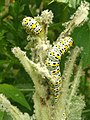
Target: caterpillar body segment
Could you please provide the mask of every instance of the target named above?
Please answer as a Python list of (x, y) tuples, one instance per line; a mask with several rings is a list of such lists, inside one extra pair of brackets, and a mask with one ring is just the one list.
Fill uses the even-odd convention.
[(34, 18), (30, 17), (25, 17), (22, 22), (22, 25), (28, 34), (30, 33), (34, 33), (35, 35), (40, 34), (41, 30), (42, 32), (42, 27), (41, 26)]
[[(50, 66), (50, 67), (52, 66), (52, 67), (56, 67), (59, 66), (59, 63), (57, 62), (56, 61), (54, 62), (50, 60), (50, 61), (47, 61), (47, 63), (46, 62), (47, 66)], [(48, 59), (49, 60), (49, 59)]]
[(61, 74), (60, 69), (60, 62), (62, 55), (64, 55), (72, 45), (73, 43), (73, 41), (71, 37), (68, 36), (66, 37), (60, 40), (62, 41), (59, 42), (55, 45), (53, 47), (48, 53), (47, 57), (48, 57), (45, 63), (47, 67), (47, 68), (49, 71), (50, 77), (51, 75), (51, 80), (49, 82), (50, 88), (49, 86), (50, 92), (50, 93), (54, 98), (54, 100), (56, 103), (59, 97), (61, 92), (62, 82)]
[(56, 103), (60, 95), (62, 86), (62, 80), (60, 76), (57, 82), (58, 83), (51, 84), (50, 82), (50, 88), (49, 86), (50, 94), (52, 97), (53, 95), (53, 99), (54, 103)]

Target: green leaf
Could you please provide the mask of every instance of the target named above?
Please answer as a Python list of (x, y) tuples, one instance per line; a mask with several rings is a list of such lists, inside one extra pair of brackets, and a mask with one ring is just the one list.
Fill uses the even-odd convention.
[(0, 12), (4, 10), (4, 8), (5, 0), (0, 0)]
[(74, 8), (75, 8), (80, 4), (81, 0), (56, 0), (57, 2), (68, 3), (68, 6)]
[(8, 97), (15, 101), (16, 102), (17, 102), (30, 110), (30, 107), (25, 98), (23, 94), (16, 88), (11, 85), (5, 84), (1, 84), (0, 87), (0, 93), (2, 93), (6, 95), (6, 97)]
[(76, 29), (73, 34), (74, 36), (75, 45), (77, 45), (84, 48), (83, 49), (81, 56), (82, 55), (83, 68), (85, 68), (90, 67), (90, 29), (86, 23), (85, 25), (81, 27)]
[(0, 33), (0, 41), (4, 39), (5, 38), (4, 34), (7, 32), (4, 30), (3, 29)]
[(3, 23), (6, 25), (7, 29), (13, 32), (14, 34), (16, 31), (13, 23), (7, 22)]
[(4, 65), (2, 64), (7, 64), (11, 62), (8, 60), (0, 60), (0, 66)]
[(3, 120), (4, 112), (0, 111), (0, 120)]

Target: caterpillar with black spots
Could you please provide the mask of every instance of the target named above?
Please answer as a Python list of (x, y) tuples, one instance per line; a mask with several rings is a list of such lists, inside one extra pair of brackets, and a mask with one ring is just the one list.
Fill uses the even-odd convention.
[(34, 18), (30, 17), (25, 17), (22, 22), (22, 25), (27, 33), (29, 34), (32, 33), (36, 35), (40, 34), (42, 30), (42, 27), (41, 26)]
[(51, 80), (49, 82), (49, 87), (50, 93), (54, 98), (55, 103), (56, 103), (60, 95), (62, 85), (62, 81), (60, 69), (60, 61), (63, 54), (64, 56), (64, 53), (68, 51), (68, 49), (72, 46), (73, 42), (72, 38), (69, 36), (67, 36), (63, 38), (59, 41), (61, 42), (56, 43), (56, 45), (54, 45), (50, 51), (48, 53), (47, 57), (48, 57), (45, 63), (47, 67), (47, 68), (49, 71), (50, 77), (51, 75)]

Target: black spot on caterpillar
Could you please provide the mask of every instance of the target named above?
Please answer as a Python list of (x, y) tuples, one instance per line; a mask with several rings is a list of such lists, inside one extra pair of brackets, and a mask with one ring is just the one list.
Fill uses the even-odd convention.
[(57, 43), (57, 44), (53, 46), (52, 50), (49, 51), (47, 57), (48, 55), (48, 57), (45, 63), (49, 71), (50, 77), (51, 75), (51, 80), (49, 82), (49, 87), (50, 93), (53, 97), (54, 95), (54, 100), (56, 103), (60, 95), (62, 85), (62, 81), (60, 69), (60, 61), (63, 54), (64, 56), (64, 53), (68, 51), (68, 49), (72, 46), (73, 42), (72, 38), (69, 36), (66, 37), (62, 39), (61, 40), (61, 41)]

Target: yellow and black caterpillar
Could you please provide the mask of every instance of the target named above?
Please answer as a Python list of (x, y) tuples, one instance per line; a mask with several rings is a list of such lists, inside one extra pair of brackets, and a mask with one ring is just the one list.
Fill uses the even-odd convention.
[(50, 77), (51, 75), (51, 80), (49, 82), (50, 88), (49, 86), (50, 92), (50, 94), (54, 96), (54, 101), (57, 102), (57, 100), (60, 94), (61, 90), (60, 90), (62, 85), (62, 81), (60, 69), (60, 61), (63, 54), (64, 56), (64, 53), (68, 51), (68, 49), (72, 46), (73, 42), (72, 38), (68, 36), (69, 37), (66, 37), (60, 40), (62, 41), (59, 42), (54, 46), (53, 47), (48, 53), (47, 57), (48, 55), (48, 57), (45, 64), (46, 64), (47, 67), (49, 71)]
[(28, 34), (33, 33), (36, 35), (40, 33), (42, 31), (42, 27), (40, 25), (34, 18), (30, 17), (25, 17), (22, 22), (22, 25)]

